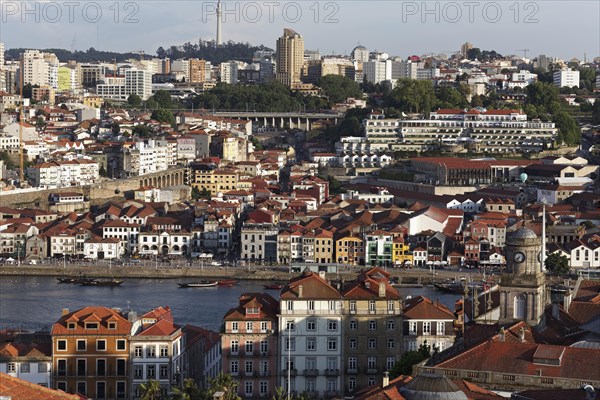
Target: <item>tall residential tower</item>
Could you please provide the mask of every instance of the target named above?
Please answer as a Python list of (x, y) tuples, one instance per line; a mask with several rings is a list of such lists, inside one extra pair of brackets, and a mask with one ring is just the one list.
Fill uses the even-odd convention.
[(301, 72), (304, 60), (304, 41), (301, 35), (291, 29), (284, 29), (284, 35), (277, 40), (277, 55), (276, 80), (288, 86), (300, 83)]

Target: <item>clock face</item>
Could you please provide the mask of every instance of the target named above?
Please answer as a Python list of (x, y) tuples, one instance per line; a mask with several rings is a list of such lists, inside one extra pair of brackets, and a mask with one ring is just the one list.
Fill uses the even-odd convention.
[(517, 263), (521, 263), (525, 261), (525, 254), (521, 252), (516, 252), (514, 255), (514, 261)]

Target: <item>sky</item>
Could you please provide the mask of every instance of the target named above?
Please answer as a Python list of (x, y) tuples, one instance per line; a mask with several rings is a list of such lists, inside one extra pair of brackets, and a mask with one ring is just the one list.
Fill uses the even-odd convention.
[[(453, 1), (401, 1), (353, 0), (331, 1), (302, 0), (292, 1), (223, 1), (223, 39), (275, 48), (275, 42), (285, 28), (292, 28), (304, 37), (306, 49), (318, 50), (323, 54), (349, 54), (358, 43), (373, 51), (382, 51), (394, 56), (405, 56), (458, 51), (462, 43), (469, 42), (483, 50), (495, 50), (501, 54), (515, 54), (523, 56), (525, 48), (529, 58), (542, 54), (569, 60), (574, 57), (591, 59), (600, 56), (600, 1), (563, 0), (523, 1), (506, 0), (486, 1), (467, 0)], [(97, 0), (33, 1), (0, 0), (0, 41), (8, 48), (58, 48), (84, 50), (93, 47), (97, 49), (123, 52), (144, 50), (148, 54), (156, 55), (156, 48), (214, 39), (216, 35), (215, 1), (148, 0), (138, 1)]]

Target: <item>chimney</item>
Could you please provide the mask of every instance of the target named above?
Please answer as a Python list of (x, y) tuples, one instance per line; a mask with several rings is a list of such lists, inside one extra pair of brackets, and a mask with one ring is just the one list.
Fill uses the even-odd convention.
[(134, 311), (130, 311), (129, 313), (128, 311), (127, 317), (128, 321), (133, 323), (134, 322), (137, 320), (137, 313)]
[(62, 316), (69, 314), (69, 309), (67, 308), (63, 308), (62, 311)]
[(386, 286), (384, 282), (379, 282), (379, 288), (378, 286), (379, 292), (379, 294), (378, 292), (380, 298), (385, 298), (386, 296)]
[(303, 296), (303, 285), (299, 285), (298, 288), (298, 298), (302, 298)]
[(521, 327), (519, 334), (520, 342), (525, 342), (525, 328), (523, 327)]
[(505, 331), (503, 327), (500, 329), (499, 336), (500, 342), (504, 342), (505, 340)]
[(319, 271), (319, 275), (322, 279), (326, 279), (326, 272), (324, 271)]
[(560, 311), (559, 304), (557, 303), (552, 303), (552, 317), (557, 320), (560, 320)]
[(383, 386), (384, 388), (389, 385), (389, 372), (387, 371), (385, 371), (383, 377)]

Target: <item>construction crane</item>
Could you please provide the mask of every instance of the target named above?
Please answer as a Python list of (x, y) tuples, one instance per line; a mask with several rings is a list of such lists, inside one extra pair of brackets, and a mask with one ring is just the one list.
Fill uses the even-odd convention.
[(519, 51), (524, 53), (524, 59), (527, 59), (527, 55), (530, 50), (528, 49), (520, 49), (522, 50), (517, 50), (515, 51)]

